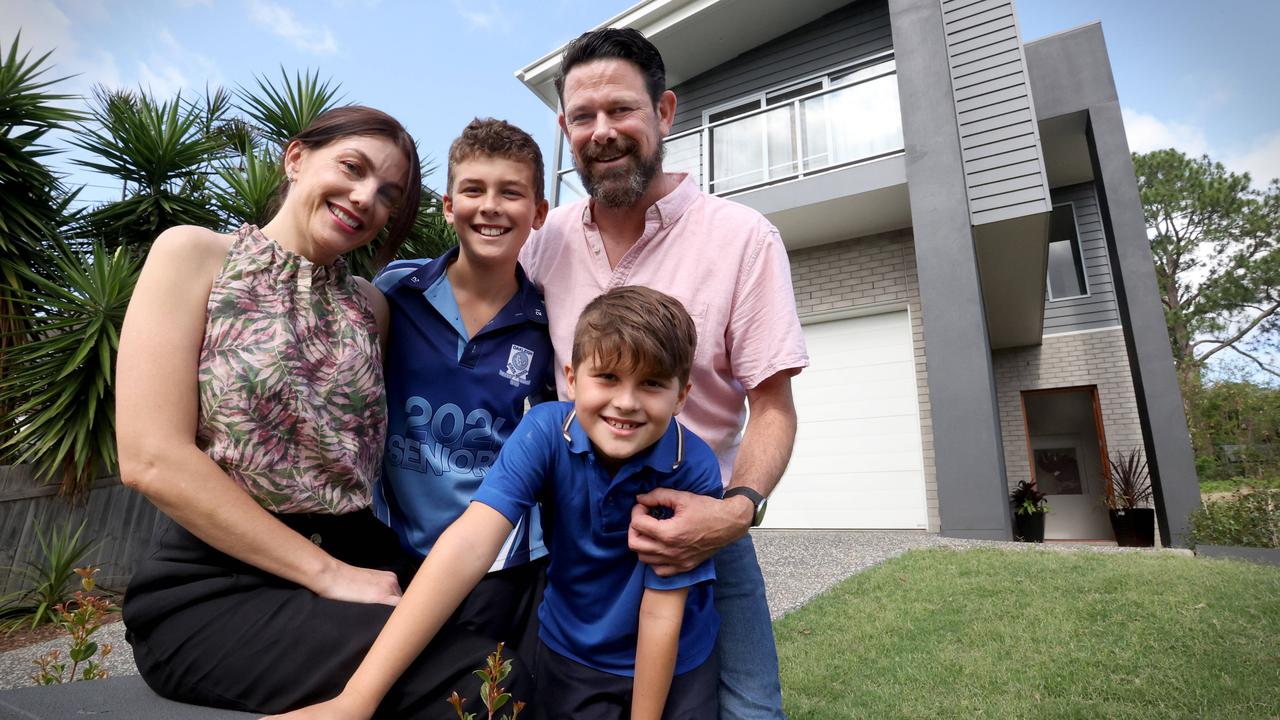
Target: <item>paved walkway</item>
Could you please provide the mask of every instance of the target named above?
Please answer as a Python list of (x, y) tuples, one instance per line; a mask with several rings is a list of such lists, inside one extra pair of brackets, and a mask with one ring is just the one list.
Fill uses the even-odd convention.
[[(775, 619), (803, 605), (815, 596), (853, 574), (914, 548), (935, 547), (967, 548), (986, 545), (1022, 549), (1041, 548), (1078, 549), (1082, 548), (1094, 551), (1133, 551), (1112, 546), (1036, 545), (955, 539), (922, 532), (900, 531), (804, 531), (758, 530), (752, 533), (765, 578), (770, 608)], [(0, 690), (30, 685), (31, 661), (53, 647), (65, 648), (65, 640), (55, 640), (42, 645), (23, 648), (0, 655)], [(131, 651), (123, 636), (123, 624), (118, 622), (101, 628), (94, 636), (100, 643), (112, 643), (113, 651), (105, 663), (110, 675), (117, 677), (137, 674)]]

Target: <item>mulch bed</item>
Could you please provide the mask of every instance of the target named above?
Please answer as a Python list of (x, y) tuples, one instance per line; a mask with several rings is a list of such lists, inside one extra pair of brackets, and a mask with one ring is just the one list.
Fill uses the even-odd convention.
[[(8, 634), (0, 634), (0, 653), (42, 643), (67, 634), (60, 627), (46, 623), (33, 629), (27, 628), (20, 628)], [(121, 617), (119, 613), (113, 613), (101, 623), (104, 625), (119, 621)]]

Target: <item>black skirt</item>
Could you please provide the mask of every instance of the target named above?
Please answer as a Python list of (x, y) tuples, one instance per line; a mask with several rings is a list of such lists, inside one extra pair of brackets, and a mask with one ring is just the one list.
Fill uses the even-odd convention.
[[(147, 556), (131, 579), (122, 607), (127, 636), (143, 679), (159, 695), (183, 702), (260, 713), (277, 713), (335, 697), (358, 666), (392, 611), (387, 605), (344, 602), (321, 598), (306, 588), (269, 574), (214, 549), (168, 518), (160, 519)], [(379, 710), (379, 716), (401, 718), (439, 718), (453, 715), (445, 700), (454, 689), (469, 700), (472, 711), (479, 712), (479, 681), (471, 672), (481, 666), (498, 641), (449, 623), (391, 689)], [(356, 566), (394, 571), (406, 586), (416, 563), (403, 554), (395, 534), (366, 510), (345, 515), (277, 515), (279, 519), (341, 561)], [(518, 691), (532, 686), (523, 668), (514, 668), (506, 684)]]

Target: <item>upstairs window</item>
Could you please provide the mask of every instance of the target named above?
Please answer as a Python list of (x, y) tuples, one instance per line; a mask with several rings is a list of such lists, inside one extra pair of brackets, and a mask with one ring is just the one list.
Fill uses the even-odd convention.
[(1088, 290), (1082, 253), (1073, 205), (1068, 203), (1054, 206), (1051, 217), (1048, 259), (1048, 282), (1049, 300), (1054, 301), (1083, 296), (1088, 294)]

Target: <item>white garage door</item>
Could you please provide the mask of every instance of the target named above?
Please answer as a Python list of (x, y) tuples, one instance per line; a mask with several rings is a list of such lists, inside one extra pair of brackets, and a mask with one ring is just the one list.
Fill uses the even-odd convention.
[(804, 331), (812, 364), (792, 381), (799, 422), (795, 449), (788, 470), (770, 500), (764, 526), (778, 528), (927, 528), (927, 520), (915, 367), (908, 314), (906, 310), (807, 324)]

